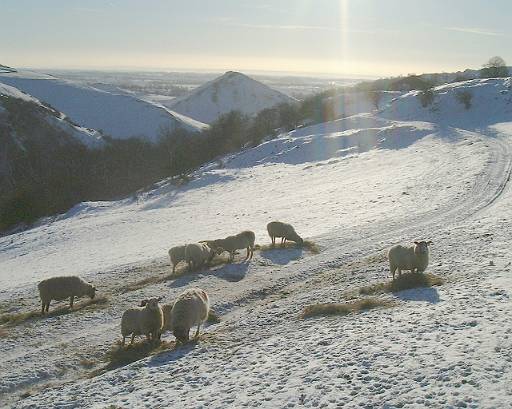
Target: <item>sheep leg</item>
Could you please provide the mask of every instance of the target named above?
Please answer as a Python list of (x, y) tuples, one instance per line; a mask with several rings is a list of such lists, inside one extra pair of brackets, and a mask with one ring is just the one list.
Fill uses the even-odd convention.
[(401, 277), (402, 271), (401, 269), (398, 269), (398, 273), (399, 277)]
[(195, 338), (198, 338), (199, 336), (200, 329), (201, 323), (198, 323), (197, 329), (195, 334)]
[(73, 307), (74, 299), (74, 295), (71, 295), (70, 298), (70, 309), (74, 308)]
[(281, 247), (284, 247), (285, 243), (285, 239), (283, 236), (281, 239)]
[(44, 315), (45, 311), (46, 304), (43, 302), (42, 303), (41, 314)]
[(123, 335), (122, 345), (124, 348), (125, 344), (125, 339), (127, 337)]
[(46, 304), (46, 313), (50, 312), (49, 311), (49, 308), (51, 300), (50, 302), (49, 300)]
[(176, 266), (174, 263), (173, 265), (172, 274), (176, 273), (175, 272), (175, 268)]
[(250, 258), (248, 259), (252, 260), (253, 255), (254, 251), (254, 248), (251, 247), (250, 252)]
[(134, 334), (136, 333), (133, 333), (131, 339), (130, 345), (132, 345), (134, 341), (136, 335)]
[(250, 252), (250, 247), (247, 247), (247, 252), (245, 260), (246, 262), (249, 258)]

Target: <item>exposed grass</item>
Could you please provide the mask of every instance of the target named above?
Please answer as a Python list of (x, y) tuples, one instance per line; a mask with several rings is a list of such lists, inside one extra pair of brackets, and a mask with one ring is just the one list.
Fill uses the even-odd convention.
[(422, 274), (424, 273), (405, 273), (398, 277), (394, 280), (386, 282), (378, 283), (369, 286), (361, 287), (358, 292), (363, 295), (373, 295), (385, 293), (393, 293), (414, 288), (429, 287), (438, 286), (444, 284), (444, 279), (438, 276), (436, 276), (430, 273)]
[(310, 305), (305, 307), (301, 315), (303, 319), (312, 317), (321, 316), (339, 315), (344, 316), (353, 313), (360, 313), (360, 312), (377, 308), (388, 308), (394, 306), (395, 304), (388, 300), (384, 300), (373, 298), (367, 298), (345, 303), (325, 303)]
[(0, 328), (0, 338), (3, 338), (8, 336), (8, 331), (4, 328)]
[(91, 376), (95, 376), (110, 370), (124, 366), (148, 356), (157, 354), (166, 350), (170, 350), (176, 347), (176, 341), (147, 342), (145, 341), (135, 343), (131, 345), (128, 344), (124, 346), (121, 345), (121, 341), (118, 341), (106, 355), (106, 361), (108, 361), (106, 366), (91, 373)]
[(96, 363), (90, 359), (84, 358), (79, 361), (80, 366), (84, 367), (82, 368), (90, 369), (95, 366)]
[(207, 320), (208, 323), (213, 324), (220, 323), (221, 321), (219, 315), (212, 310), (210, 309)]
[(127, 284), (117, 289), (123, 294), (129, 292), (138, 290), (150, 285), (155, 285), (167, 281), (173, 277), (172, 273), (165, 275), (160, 275), (150, 276), (136, 282)]
[(258, 245), (260, 244), (255, 245), (255, 250), (265, 251), (277, 249), (290, 249), (303, 248), (309, 251), (314, 254), (319, 254), (321, 250), (319, 246), (314, 242), (309, 240), (305, 240), (302, 246), (300, 246), (293, 242), (288, 242), (283, 246), (277, 240), (275, 245), (270, 244)]
[(53, 317), (67, 314), (83, 310), (91, 310), (99, 308), (103, 308), (108, 304), (109, 300), (107, 296), (100, 296), (93, 299), (87, 299), (74, 305), (73, 309), (69, 309), (69, 305), (62, 306), (52, 309), (51, 306), (48, 314), (42, 315), (40, 310), (15, 313), (4, 314), (0, 316), (0, 324), (4, 324), (12, 326), (17, 325), (33, 319), (41, 319), (47, 317)]
[(168, 279), (175, 279), (186, 275), (193, 274), (206, 270), (210, 268), (229, 263), (229, 257), (226, 253), (226, 255), (217, 255), (211, 260), (209, 264), (202, 267), (198, 270), (189, 270), (188, 266), (184, 266), (176, 269), (175, 273), (168, 276)]

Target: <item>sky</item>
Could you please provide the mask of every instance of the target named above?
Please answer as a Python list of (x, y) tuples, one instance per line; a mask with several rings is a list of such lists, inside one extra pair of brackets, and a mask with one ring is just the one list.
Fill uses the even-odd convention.
[(479, 67), (494, 55), (500, 55), (512, 66), (512, 23), (512, 0), (324, 0), (89, 0), (0, 0), (0, 64), (16, 67), (167, 71), (216, 71), (237, 70), (247, 72), (273, 71), (296, 74), (321, 74), (337, 76), (368, 76), (377, 77), (415, 73), (453, 71)]

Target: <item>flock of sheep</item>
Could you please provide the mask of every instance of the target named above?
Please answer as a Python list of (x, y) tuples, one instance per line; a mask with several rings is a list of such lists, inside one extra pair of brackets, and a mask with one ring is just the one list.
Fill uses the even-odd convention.
[[(137, 335), (145, 335), (148, 341), (159, 341), (163, 332), (172, 331), (177, 340), (182, 343), (188, 342), (190, 329), (197, 325), (195, 337), (198, 337), (201, 325), (208, 319), (210, 303), (207, 293), (199, 288), (190, 288), (181, 293), (173, 303), (160, 304), (162, 297), (143, 300), (139, 306), (127, 309), (122, 315), (121, 324), (122, 345), (124, 346), (126, 337), (131, 335), (131, 344)], [(198, 268), (211, 261), (215, 254), (229, 253), (229, 261), (232, 261), (237, 250), (247, 249), (246, 260), (251, 259), (254, 251), (255, 234), (251, 231), (244, 231), (238, 234), (221, 239), (204, 241), (170, 248), (169, 255), (174, 274), (177, 263), (186, 261), (190, 270)], [(73, 307), (74, 297), (87, 296), (94, 299), (96, 288), (79, 277), (73, 276), (52, 277), (42, 281), (38, 285), (42, 306), (42, 314), (48, 311), (51, 300), (70, 299), (70, 308)], [(413, 246), (398, 245), (389, 249), (388, 254), (390, 269), (394, 280), (396, 271), (401, 275), (402, 270), (424, 272), (428, 266), (430, 241), (415, 241)], [(276, 238), (281, 238), (282, 246), (288, 240), (296, 242), (299, 246), (303, 244), (303, 240), (290, 224), (275, 221), (267, 224), (267, 231), (274, 246)]]

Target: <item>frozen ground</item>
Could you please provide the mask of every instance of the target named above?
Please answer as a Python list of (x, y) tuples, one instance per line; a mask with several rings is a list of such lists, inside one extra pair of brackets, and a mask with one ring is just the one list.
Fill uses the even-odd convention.
[[(8, 407), (231, 407), (509, 407), (512, 396), (512, 354), (510, 254), (512, 190), (509, 185), (512, 156), (512, 126), (506, 98), (496, 106), (491, 117), (480, 105), (493, 92), (500, 99), (508, 85), (503, 81), (485, 83), (475, 91), (473, 108), (459, 112), (449, 91), (439, 96), (437, 111), (409, 108), (418, 100), (410, 94), (379, 113), (366, 114), (298, 130), (225, 160), (222, 168), (212, 164), (197, 172), (193, 181), (178, 188), (165, 181), (147, 192), (117, 203), (83, 203), (55, 220), (43, 222), (34, 229), (0, 239), (0, 307), (3, 313), (38, 309), (35, 285), (41, 278), (57, 274), (82, 274), (111, 299), (110, 304), (1, 329), (0, 400)], [(89, 373), (105, 365), (105, 354), (119, 338), (119, 321), (123, 310), (149, 295), (163, 295), (168, 302), (191, 284), (208, 290), (221, 322), (207, 327), (199, 343), (153, 356), (91, 378)], [(244, 229), (254, 229), (259, 243), (266, 243), (265, 223), (274, 219), (290, 220), (301, 234), (321, 246), (320, 254), (294, 248), (257, 251), (252, 263), (235, 262), (123, 293), (123, 287), (146, 277), (162, 277), (170, 271), (165, 251), (174, 244), (226, 235)], [(299, 313), (309, 303), (350, 300), (361, 286), (389, 279), (384, 252), (391, 243), (412, 241), (420, 237), (434, 240), (429, 271), (447, 279), (442, 287), (408, 291), (386, 296), (397, 303), (396, 307), (349, 316), (300, 320)], [(473, 81), (458, 88), (475, 87)]]

